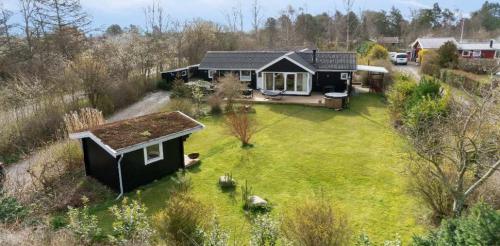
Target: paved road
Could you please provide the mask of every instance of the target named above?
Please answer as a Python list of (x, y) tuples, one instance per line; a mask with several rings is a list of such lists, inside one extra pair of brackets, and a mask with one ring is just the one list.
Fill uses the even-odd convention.
[(394, 70), (411, 75), (415, 78), (417, 82), (420, 81), (421, 76), (420, 73), (420, 67), (415, 64), (416, 63), (411, 62), (407, 64), (409, 65), (400, 65), (394, 66)]
[[(170, 101), (170, 92), (162, 91), (158, 91), (146, 95), (143, 99), (121, 110), (110, 117), (106, 120), (109, 122), (135, 117), (159, 111), (163, 107)], [(20, 162), (7, 165), (6, 170), (7, 178), (5, 186), (6, 190), (10, 190), (14, 187), (19, 187), (19, 185), (25, 187), (30, 179), (29, 175), (27, 171), (30, 165), (38, 154), (34, 153), (25, 159), (20, 161)]]

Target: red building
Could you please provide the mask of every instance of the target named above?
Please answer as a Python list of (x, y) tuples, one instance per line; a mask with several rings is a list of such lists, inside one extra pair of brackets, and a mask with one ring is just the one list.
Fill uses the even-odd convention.
[(490, 42), (476, 43), (460, 43), (458, 47), (459, 53), (461, 57), (468, 58), (478, 58), (489, 59), (500, 58), (500, 44), (494, 42), (496, 41), (492, 40)]

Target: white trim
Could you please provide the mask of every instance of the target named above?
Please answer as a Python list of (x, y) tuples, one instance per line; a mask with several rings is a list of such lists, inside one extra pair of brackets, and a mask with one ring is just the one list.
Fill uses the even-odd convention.
[[(156, 144), (152, 144), (144, 147), (143, 149), (144, 157), (144, 161), (145, 165), (149, 165), (150, 164), (164, 159), (163, 148), (163, 143), (160, 143)], [(159, 149), (159, 156), (151, 159), (148, 159), (148, 155), (147, 152), (148, 152), (147, 148), (156, 145), (158, 145)]]
[(462, 53), (462, 57), (469, 57), (472, 55), (470, 53), (472, 52), (469, 50), (463, 50)]
[(473, 50), (472, 53), (472, 57), (475, 58), (480, 58), (482, 54), (481, 50)]
[(83, 131), (85, 132), (74, 133), (70, 133), (69, 135), (70, 139), (76, 139), (89, 138), (91, 139), (107, 152), (114, 157), (117, 157), (119, 154), (112, 148), (108, 145), (104, 144), (99, 138), (89, 131)]
[(340, 79), (343, 80), (348, 80), (349, 78), (349, 74), (347, 73), (341, 73), (340, 76), (341, 74)]
[(121, 166), (121, 162), (124, 156), (125, 155), (120, 155), (120, 156), (117, 163), (118, 168), (119, 182), (120, 189), (120, 193), (118, 197), (115, 199), (117, 200), (121, 197), (122, 197), (124, 193), (122, 177)]
[[(208, 78), (213, 79), (213, 73), (217, 72), (217, 70), (213, 69), (209, 69), (207, 70), (208, 76)], [(210, 73), (213, 72), (212, 74)]]
[(256, 72), (261, 72), (265, 69), (283, 59), (286, 59), (291, 62), (309, 72), (312, 74), (315, 74), (315, 72), (299, 63), (289, 57), (289, 55), (293, 54), (295, 52), (291, 51), (293, 52), (289, 52), (282, 56), (272, 61), (267, 64), (256, 70)]
[[(240, 81), (246, 82), (250, 82), (252, 79), (252, 70), (240, 70), (239, 73)], [(249, 72), (249, 75), (248, 76), (244, 76), (243, 77), (242, 72), (245, 71)]]

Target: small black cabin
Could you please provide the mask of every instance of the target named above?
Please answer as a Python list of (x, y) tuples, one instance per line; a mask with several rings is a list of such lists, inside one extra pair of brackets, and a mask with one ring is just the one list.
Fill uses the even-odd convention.
[(181, 112), (158, 113), (101, 125), (84, 131), (69, 134), (72, 139), (81, 139), (83, 149), (86, 175), (93, 177), (112, 189), (122, 194), (161, 178), (178, 170), (185, 167), (184, 158), (184, 142), (190, 134), (203, 129), (204, 125)]

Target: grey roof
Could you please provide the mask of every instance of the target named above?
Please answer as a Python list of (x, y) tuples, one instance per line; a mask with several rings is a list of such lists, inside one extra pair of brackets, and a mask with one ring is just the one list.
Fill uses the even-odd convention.
[(418, 42), (423, 49), (437, 49), (443, 45), (445, 43), (449, 41), (451, 41), (457, 45), (458, 47), (458, 42), (452, 37), (445, 37), (441, 38), (418, 38), (412, 45), (412, 46), (416, 43)]
[(312, 71), (321, 70), (356, 70), (356, 54), (352, 52), (317, 52), (317, 60), (316, 64), (313, 64), (312, 59), (312, 51), (293, 51), (289, 52), (285, 51), (209, 51), (202, 60), (199, 67), (201, 69), (216, 69), (220, 70), (243, 69), (257, 70), (281, 57), (286, 56), (288, 58)]
[[(349, 70), (354, 71), (357, 67), (356, 54), (353, 52), (317, 52), (317, 60), (314, 66), (317, 70)], [(304, 60), (312, 62), (312, 54), (311, 50), (306, 52), (300, 52), (298, 53)]]
[(477, 43), (460, 43), (458, 48), (461, 50), (500, 50), (500, 43), (496, 43), (496, 42), (493, 43), (493, 47), (490, 47), (490, 43), (488, 42), (479, 42)]
[(252, 70), (257, 69), (282, 56), (286, 54), (286, 51), (208, 51), (203, 59), (200, 64), (199, 69), (211, 69), (213, 68), (221, 70), (228, 69), (228, 70), (235, 69), (250, 69)]

